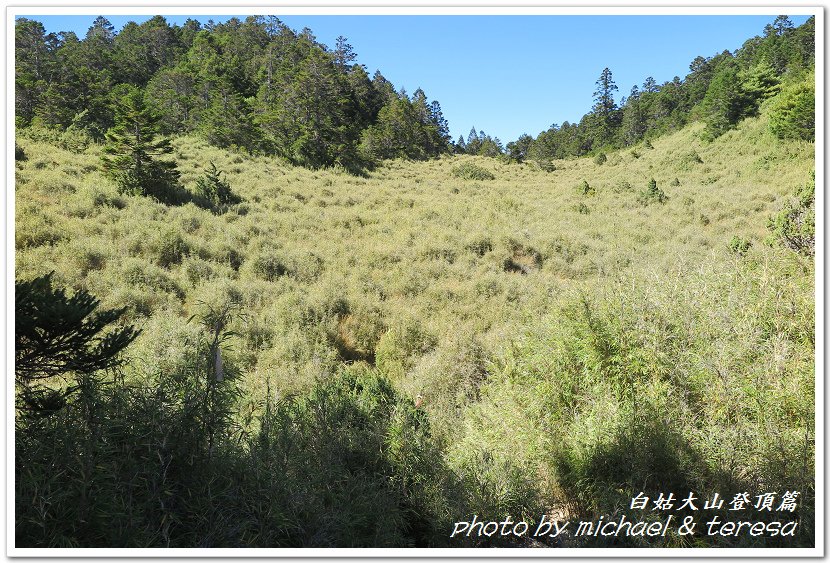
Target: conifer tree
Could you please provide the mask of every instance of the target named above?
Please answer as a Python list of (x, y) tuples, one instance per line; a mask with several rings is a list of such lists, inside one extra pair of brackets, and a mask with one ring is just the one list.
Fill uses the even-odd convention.
[(595, 104), (593, 110), (593, 114), (595, 118), (596, 128), (594, 133), (595, 145), (602, 146), (608, 144), (612, 141), (615, 128), (618, 122), (618, 109), (613, 94), (618, 88), (613, 80), (612, 74), (609, 68), (605, 68), (602, 72), (596, 83), (597, 89), (594, 94), (594, 98)]
[(146, 105), (142, 91), (130, 85), (123, 85), (116, 89), (115, 118), (116, 124), (106, 134), (107, 144), (104, 149), (105, 154), (102, 158), (103, 167), (107, 175), (117, 182), (120, 192), (135, 195), (141, 195), (153, 197), (163, 202), (172, 202), (176, 199), (174, 191), (179, 176), (175, 162), (163, 160), (156, 157), (171, 153), (172, 149), (169, 138), (157, 138), (158, 128), (158, 118), (153, 110)]

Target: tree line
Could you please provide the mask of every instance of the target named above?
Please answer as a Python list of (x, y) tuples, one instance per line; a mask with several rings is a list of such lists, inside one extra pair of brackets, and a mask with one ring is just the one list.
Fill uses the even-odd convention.
[(308, 27), (297, 33), (274, 16), (254, 16), (203, 25), (190, 18), (181, 26), (171, 25), (160, 15), (139, 24), (130, 21), (118, 34), (107, 19), (99, 16), (81, 40), (74, 32), (48, 33), (40, 22), (19, 17), (15, 28), (16, 125), (82, 129), (101, 142), (111, 128), (118, 126), (118, 107), (126, 97), (135, 105), (147, 106), (162, 135), (198, 134), (213, 145), (284, 157), (293, 163), (311, 167), (338, 165), (357, 170), (385, 158), (428, 158), (451, 150), (447, 123), (438, 101), (430, 101), (420, 88), (410, 97), (403, 89), (399, 90), (378, 71), (370, 78), (364, 66), (355, 63), (356, 55), (344, 36), (339, 37), (333, 50), (318, 41)]
[(204, 25), (190, 18), (181, 27), (156, 16), (139, 25), (131, 21), (117, 34), (108, 19), (99, 16), (81, 40), (73, 32), (47, 33), (40, 22), (23, 18), (16, 20), (16, 125), (79, 129), (102, 142), (111, 128), (118, 126), (118, 106), (125, 97), (138, 97), (162, 135), (197, 134), (215, 146), (281, 156), (295, 164), (312, 167), (339, 165), (355, 171), (387, 158), (424, 159), (451, 152), (548, 163), (552, 160), (632, 146), (700, 119), (706, 123), (705, 135), (713, 139), (736, 125), (742, 119), (756, 113), (763, 101), (785, 89), (771, 128), (777, 136), (810, 139), (814, 137), (813, 89), (809, 74), (814, 65), (815, 23), (813, 16), (797, 28), (782, 14), (734, 53), (727, 50), (709, 58), (698, 56), (691, 62), (689, 75), (659, 84), (651, 76), (616, 103), (612, 71), (606, 67), (597, 79), (592, 108), (578, 123), (555, 124), (535, 137), (525, 134), (506, 144), (475, 128), (453, 143), (439, 101), (430, 101), (420, 88), (411, 95), (398, 89), (377, 70), (371, 78), (345, 37), (339, 36), (333, 49), (317, 41), (310, 28), (295, 32), (274, 16), (253, 16)]
[[(715, 138), (736, 125), (741, 119), (755, 114), (764, 100), (776, 94), (788, 84), (796, 84), (786, 94), (773, 118), (773, 132), (780, 137), (793, 137), (812, 140), (814, 135), (814, 91), (810, 74), (814, 66), (815, 38), (815, 21), (813, 16), (796, 28), (787, 16), (781, 15), (764, 28), (763, 35), (750, 38), (734, 54), (727, 50), (708, 58), (698, 56), (690, 63), (690, 73), (682, 80), (678, 77), (661, 85), (649, 76), (641, 86), (634, 85), (629, 94), (617, 104), (614, 95), (618, 90), (609, 67), (603, 70), (596, 83), (592, 109), (577, 123), (554, 124), (534, 138), (526, 133), (506, 145), (505, 154), (513, 160), (531, 159), (542, 162), (627, 147), (678, 129), (695, 120), (706, 122), (705, 137)], [(460, 142), (455, 146), (459, 152), (481, 154), (479, 145), (472, 147), (468, 139), (466, 146)]]

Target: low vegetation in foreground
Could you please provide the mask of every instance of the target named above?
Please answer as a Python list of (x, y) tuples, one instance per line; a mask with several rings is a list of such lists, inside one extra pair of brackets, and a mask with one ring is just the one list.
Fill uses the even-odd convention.
[[(309, 170), (215, 148), (188, 136), (172, 141), (182, 185), (195, 195), (235, 194), (221, 205), (167, 205), (138, 194), (125, 194), (99, 169), (100, 145), (74, 153), (20, 134), (16, 167), (16, 276), (22, 281), (52, 274), (34, 295), (93, 296), (101, 301), (75, 315), (81, 325), (115, 311), (75, 341), (93, 356), (112, 334), (126, 342), (116, 360), (77, 376), (29, 377), (25, 387), (42, 401), (18, 409), (16, 433), (16, 542), (18, 546), (382, 546), (499, 545), (498, 538), (448, 540), (454, 521), (471, 517), (587, 519), (626, 511), (636, 493), (801, 491), (796, 538), (662, 537), (647, 545), (813, 545), (814, 415), (813, 144), (776, 139), (763, 113), (712, 142), (700, 141), (698, 125), (659, 139), (649, 148), (611, 152), (601, 164), (590, 158), (556, 161), (555, 172), (468, 155), (421, 162), (390, 161), (364, 178), (333, 170)], [(18, 360), (28, 341), (18, 332)], [(617, 538), (615, 545), (638, 545), (635, 539)], [(48, 326), (52, 309), (37, 317)]]

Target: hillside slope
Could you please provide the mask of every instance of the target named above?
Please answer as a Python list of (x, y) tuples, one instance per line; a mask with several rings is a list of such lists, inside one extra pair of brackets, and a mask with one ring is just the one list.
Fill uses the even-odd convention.
[[(363, 178), (335, 170), (311, 171), (273, 159), (221, 151), (189, 136), (173, 141), (182, 183), (189, 190), (213, 161), (243, 202), (218, 215), (190, 204), (171, 208), (146, 198), (120, 195), (100, 171), (98, 145), (73, 153), (24, 136), (17, 139), (27, 158), (16, 162), (16, 278), (27, 279), (53, 271), (58, 285), (91, 291), (107, 308), (127, 307), (125, 319), (144, 331), (128, 351), (127, 377), (142, 382), (187, 369), (202, 329), (189, 318), (210, 309), (234, 311), (224, 349), (227, 372), (239, 375), (243, 392), (235, 411), (253, 427), (270, 391), (275, 397), (307, 392), (349, 366), (387, 378), (404, 400), (423, 402), (439, 454), (472, 497), (464, 507), (495, 518), (505, 513), (538, 517), (538, 509), (576, 517), (618, 510), (639, 490), (729, 494), (744, 487), (799, 488), (808, 498), (813, 465), (813, 262), (765, 242), (768, 222), (814, 170), (814, 144), (773, 138), (764, 113), (709, 143), (701, 142), (699, 123), (645, 145), (612, 153), (604, 163), (588, 158), (556, 161), (554, 172), (479, 157), (457, 156), (422, 162), (390, 161)], [(494, 180), (464, 180), (452, 174), (464, 162), (489, 170)], [(668, 199), (643, 198), (652, 178)], [(802, 543), (813, 542), (805, 509)]]

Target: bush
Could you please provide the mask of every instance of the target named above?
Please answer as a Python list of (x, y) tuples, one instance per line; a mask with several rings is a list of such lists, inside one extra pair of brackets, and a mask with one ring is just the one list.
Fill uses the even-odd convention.
[(429, 351), (435, 344), (435, 338), (424, 330), (419, 322), (414, 319), (407, 319), (393, 325), (380, 339), (377, 345), (375, 354), (376, 364), (381, 373), (385, 374), (393, 380), (401, 380), (414, 364), (416, 357)]
[(729, 250), (739, 256), (744, 256), (752, 246), (752, 242), (751, 241), (737, 236), (733, 236), (730, 240), (728, 244)]
[(275, 252), (265, 250), (254, 258), (252, 264), (252, 271), (260, 278), (267, 281), (273, 281), (279, 277), (288, 274), (288, 269), (283, 258)]
[(591, 196), (595, 195), (596, 191), (595, 187), (590, 186), (586, 180), (584, 180), (577, 189), (579, 194), (585, 196)]
[(544, 159), (540, 159), (536, 161), (537, 166), (543, 171), (550, 173), (554, 172), (556, 170), (556, 166), (552, 160)]
[(153, 249), (156, 254), (156, 263), (163, 268), (169, 268), (173, 265), (181, 263), (182, 259), (187, 255), (190, 250), (189, 245), (177, 229), (168, 229), (160, 234), (153, 242)]
[(229, 205), (240, 203), (241, 199), (231, 191), (230, 184), (226, 181), (221, 179), (222, 172), (218, 170), (212, 161), (209, 168), (205, 171), (204, 175), (198, 178), (196, 182), (196, 196), (202, 201), (203, 205), (217, 211), (226, 210)]
[(26, 161), (28, 158), (23, 147), (22, 147), (16, 143), (15, 144), (15, 161)]
[(658, 203), (663, 204), (669, 199), (664, 192), (658, 187), (656, 181), (652, 177), (646, 189), (639, 194), (638, 201), (643, 205), (648, 205), (651, 203)]
[(771, 239), (805, 256), (812, 256), (815, 251), (815, 178), (813, 174), (811, 181), (796, 191), (795, 198), (790, 199), (779, 213), (768, 220), (768, 228), (771, 232)]
[(479, 166), (469, 162), (467, 162), (452, 169), (452, 174), (456, 177), (469, 180), (494, 180), (495, 176), (487, 170)]
[(607, 160), (607, 157), (605, 153), (601, 152), (595, 156), (593, 160), (596, 165), (600, 165), (604, 164)]

